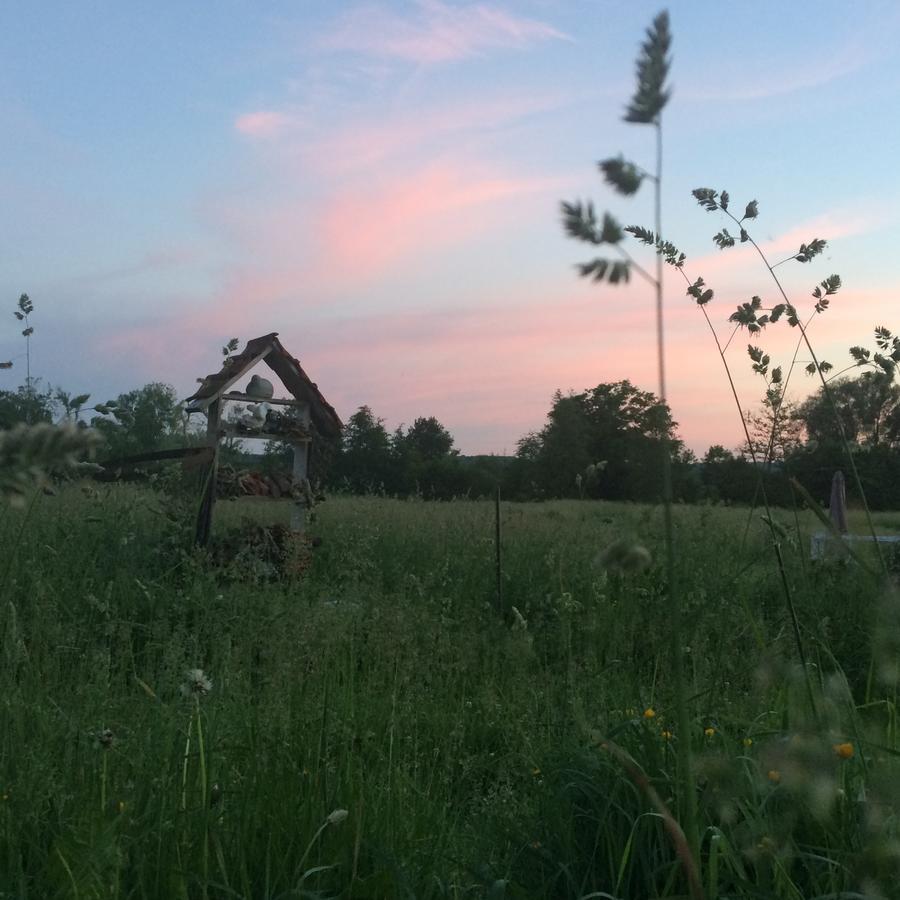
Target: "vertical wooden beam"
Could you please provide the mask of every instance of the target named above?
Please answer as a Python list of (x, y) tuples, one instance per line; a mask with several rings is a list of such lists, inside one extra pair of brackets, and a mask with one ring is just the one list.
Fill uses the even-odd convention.
[(196, 526), (195, 543), (199, 546), (207, 546), (211, 534), (213, 511), (216, 499), (217, 475), (219, 448), (220, 401), (216, 400), (207, 407), (207, 430), (206, 437), (207, 445), (212, 449), (212, 457), (204, 471), (202, 477), (201, 497)]
[(501, 502), (500, 485), (496, 485), (495, 502), (495, 564), (497, 607), (498, 614), (504, 615), (503, 601), (502, 580), (502, 555), (501, 532)]
[[(294, 488), (294, 504), (291, 517), (291, 530), (296, 533), (303, 533), (305, 529), (309, 495), (308, 474), (308, 468), (310, 445), (309, 441), (293, 443), (293, 463), (292, 476)], [(297, 407), (298, 417), (304, 428), (308, 431), (311, 426), (311, 413), (309, 404), (302, 404)]]

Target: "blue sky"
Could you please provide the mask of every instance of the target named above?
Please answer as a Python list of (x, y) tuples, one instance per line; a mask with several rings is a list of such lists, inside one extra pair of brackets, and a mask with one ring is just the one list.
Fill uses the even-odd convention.
[[(424, 1), (371, 3), (5, 3), (0, 14), (0, 118), (7, 138), (0, 159), (0, 286), (10, 312), (0, 335), (0, 358), (16, 362), (2, 388), (21, 383), (24, 347), (11, 311), (23, 290), (34, 301), (33, 371), (50, 383), (104, 399), (152, 380), (168, 381), (185, 397), (198, 377), (217, 368), (222, 342), (278, 331), (344, 418), (365, 402), (391, 426), (434, 414), (451, 430), (463, 452), (512, 452), (519, 437), (541, 425), (553, 392), (627, 378), (655, 391), (651, 297), (639, 280), (620, 290), (579, 282), (573, 265), (587, 256), (559, 227), (559, 200), (590, 197), (628, 223), (651, 224), (650, 194), (627, 200), (609, 195), (595, 169), (597, 159), (622, 153), (648, 165), (653, 157), (650, 129), (623, 123), (639, 41), (659, 5), (549, 0), (507, 3)], [(690, 256), (687, 271), (717, 289), (710, 312), (722, 328), (737, 302), (772, 292), (757, 264), (743, 249), (719, 253), (709, 239), (724, 223), (695, 206), (689, 191), (697, 185), (728, 189), (736, 203), (758, 198), (761, 211), (753, 235), (782, 255), (814, 236), (832, 240), (826, 255), (809, 266), (783, 267), (792, 298), (802, 307), (816, 282), (837, 271), (846, 286), (812, 333), (825, 357), (840, 365), (850, 344), (869, 343), (874, 324), (898, 329), (898, 127), (900, 8), (896, 3), (744, 4), (671, 3), (674, 95), (665, 115), (664, 232)], [(738, 444), (741, 429), (704, 324), (673, 277), (668, 283), (670, 401), (684, 441), (700, 453), (711, 443)], [(761, 396), (738, 338), (731, 357), (747, 406)], [(794, 351), (786, 328), (762, 339), (776, 362)], [(798, 379), (798, 397), (813, 386)]]

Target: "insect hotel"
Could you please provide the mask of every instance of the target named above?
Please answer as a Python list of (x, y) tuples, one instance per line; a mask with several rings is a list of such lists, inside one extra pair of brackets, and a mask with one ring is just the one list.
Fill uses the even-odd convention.
[[(340, 437), (342, 424), (337, 414), (305, 372), (297, 359), (291, 356), (278, 339), (277, 332), (250, 340), (241, 352), (227, 357), (221, 370), (204, 378), (196, 392), (185, 401), (185, 412), (206, 414), (208, 459), (196, 529), (197, 544), (204, 545), (209, 541), (217, 486), (219, 443), (223, 437), (266, 439), (287, 442), (293, 447), (293, 506), (290, 529), (297, 534), (304, 531), (307, 511), (312, 496), (308, 479), (310, 448), (314, 436)], [(261, 361), (281, 380), (291, 397), (275, 399), (273, 384), (266, 379), (249, 373)], [(226, 420), (224, 414), (227, 401), (247, 404), (244, 414)]]

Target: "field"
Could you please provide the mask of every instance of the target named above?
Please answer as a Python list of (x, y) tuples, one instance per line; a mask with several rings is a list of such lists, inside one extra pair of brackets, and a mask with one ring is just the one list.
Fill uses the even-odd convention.
[[(786, 574), (808, 666), (804, 674), (778, 568), (759, 512), (706, 506), (675, 508), (677, 584), (687, 621), (691, 734), (678, 734), (672, 720), (669, 624), (672, 605), (661, 571), (659, 508), (576, 501), (502, 506), (502, 609), (497, 601), (493, 504), (333, 497), (319, 507), (311, 530), (323, 540), (303, 578), (274, 579), (249, 552), (219, 567), (185, 550), (187, 532), (177, 504), (150, 490), (116, 486), (85, 494), (76, 486), (1, 515), (0, 898), (53, 898), (637, 898), (689, 895), (670, 826), (684, 811), (675, 776), (677, 742), (692, 742), (702, 841), (700, 884), (706, 898), (894, 897), (900, 869), (896, 810), (900, 801), (896, 696), (900, 619), (897, 597), (858, 562), (808, 560), (812, 515), (778, 512)], [(220, 503), (216, 528), (226, 531), (244, 517), (288, 521), (287, 503)], [(631, 572), (603, 566), (603, 549), (620, 540), (641, 542), (650, 552), (650, 567)], [(900, 513), (875, 516), (883, 533), (900, 533)]]

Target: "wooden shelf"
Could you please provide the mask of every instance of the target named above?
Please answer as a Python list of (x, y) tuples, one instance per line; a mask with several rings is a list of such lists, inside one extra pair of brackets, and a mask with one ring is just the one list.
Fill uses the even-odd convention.
[(232, 426), (222, 426), (219, 431), (220, 435), (227, 437), (232, 437), (240, 439), (255, 439), (278, 440), (293, 444), (310, 443), (312, 439), (310, 434), (284, 433), (274, 433), (262, 431), (255, 431), (241, 430), (237, 429)]
[(264, 402), (271, 405), (291, 406), (296, 408), (308, 405), (302, 401), (294, 399), (282, 398), (276, 398), (268, 399), (256, 397), (236, 392), (229, 392), (221, 396), (221, 400), (228, 400), (241, 402), (256, 403)]

